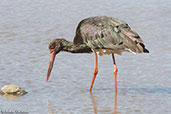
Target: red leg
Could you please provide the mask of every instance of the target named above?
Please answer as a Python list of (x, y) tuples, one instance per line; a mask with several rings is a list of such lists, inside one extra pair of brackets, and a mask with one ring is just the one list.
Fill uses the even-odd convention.
[(117, 93), (117, 70), (118, 72), (115, 60), (114, 54), (112, 54), (113, 61), (114, 67), (114, 72), (115, 84), (115, 93)]
[(90, 89), (90, 93), (92, 90), (92, 89), (96, 76), (98, 72), (98, 65), (97, 60), (98, 62), (97, 58), (97, 54), (98, 53), (94, 52), (95, 56), (95, 65), (94, 72), (91, 84)]
[(114, 101), (115, 99), (114, 104), (114, 114), (117, 114), (117, 91), (115, 91)]

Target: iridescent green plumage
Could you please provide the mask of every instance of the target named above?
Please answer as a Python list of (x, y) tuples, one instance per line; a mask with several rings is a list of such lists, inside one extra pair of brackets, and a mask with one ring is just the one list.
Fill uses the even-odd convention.
[(93, 17), (82, 20), (79, 24), (77, 28), (76, 35), (73, 43), (76, 45), (82, 44), (86, 44), (88, 46), (92, 49), (104, 49), (117, 50), (128, 51), (137, 53), (148, 52), (148, 50), (144, 48), (143, 42), (137, 33), (131, 30), (127, 23), (118, 19), (112, 17), (100, 16), (96, 16), (98, 17)]

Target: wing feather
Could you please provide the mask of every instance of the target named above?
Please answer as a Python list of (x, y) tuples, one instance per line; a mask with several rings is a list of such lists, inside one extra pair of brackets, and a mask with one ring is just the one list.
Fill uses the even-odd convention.
[(74, 44), (77, 45), (84, 43), (85, 44), (91, 48), (94, 49), (102, 49), (117, 50), (128, 51), (137, 53), (141, 53), (144, 52), (145, 48), (144, 44), (139, 35), (130, 28), (126, 22), (125, 24), (125, 22), (115, 18), (102, 16), (98, 16), (100, 17), (94, 17), (88, 18), (80, 22), (78, 26), (76, 31), (76, 35), (74, 39)]

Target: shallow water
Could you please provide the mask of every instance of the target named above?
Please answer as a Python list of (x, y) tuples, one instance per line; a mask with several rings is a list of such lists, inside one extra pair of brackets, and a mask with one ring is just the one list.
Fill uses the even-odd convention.
[[(171, 42), (170, 38), (171, 34), (171, 14), (171, 0), (146, 0), (141, 2), (137, 0), (133, 0), (129, 1), (125, 0), (115, 1), (96, 0), (92, 1), (90, 0), (84, 1), (74, 0), (70, 1), (66, 0), (36, 0), (32, 1), (28, 0), (17, 0), (13, 1), (7, 0), (1, 0), (0, 5), (0, 87), (6, 84), (15, 84), (25, 89), (29, 93), (24, 96), (17, 98), (0, 97), (0, 111), (18, 111), (29, 112), (29, 114), (93, 114), (108, 114), (112, 113), (117, 114), (167, 114), (171, 113), (171, 59)], [(89, 94), (89, 88), (92, 77), (94, 66), (94, 54), (72, 54), (63, 52), (57, 55), (52, 73), (48, 83), (45, 82), (49, 58), (48, 43), (51, 39), (59, 37), (72, 41), (74, 36), (76, 27), (79, 21), (87, 17), (94, 16), (97, 15), (103, 15), (112, 16), (123, 20), (130, 24), (132, 29), (138, 32), (144, 41), (146, 46), (150, 50), (150, 54), (140, 54), (136, 55), (125, 53), (121, 56), (116, 56), (116, 60), (119, 71), (118, 72), (118, 93), (115, 97), (114, 88), (114, 83), (112, 57), (108, 55), (108, 56), (99, 57), (99, 71), (93, 90), (93, 94)]]

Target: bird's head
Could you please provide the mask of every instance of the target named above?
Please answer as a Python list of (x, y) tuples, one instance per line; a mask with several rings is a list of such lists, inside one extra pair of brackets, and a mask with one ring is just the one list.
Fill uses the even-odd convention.
[(64, 39), (55, 39), (49, 42), (49, 47), (50, 53), (54, 53), (55, 55), (59, 53), (62, 49), (62, 40)]
[(62, 49), (62, 40), (64, 39), (55, 39), (51, 41), (50, 40), (49, 47), (50, 53), (50, 57), (48, 69), (46, 81), (48, 81), (48, 80), (50, 76), (51, 71), (53, 67), (53, 62), (54, 64), (55, 57)]

